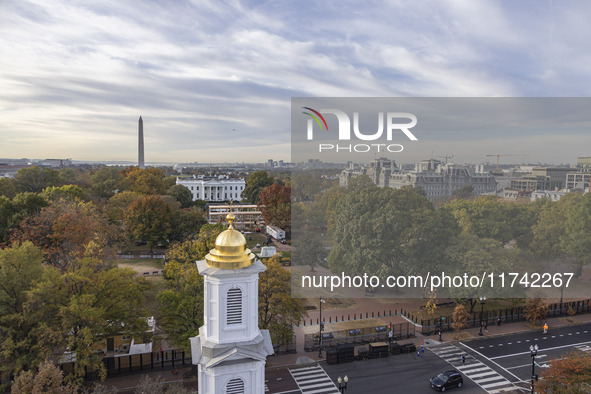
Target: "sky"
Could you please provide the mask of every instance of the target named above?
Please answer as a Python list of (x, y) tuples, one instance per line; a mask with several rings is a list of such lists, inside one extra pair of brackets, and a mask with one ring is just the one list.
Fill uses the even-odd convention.
[[(270, 159), (290, 161), (291, 97), (590, 97), (591, 89), (590, 3), (585, 1), (424, 1), (305, 1), (133, 0), (69, 1), (48, 0), (0, 0), (0, 158), (71, 158), (75, 160), (137, 160), (137, 120), (143, 116), (146, 162), (263, 162)], [(544, 161), (550, 151), (555, 162), (576, 162), (576, 156), (591, 156), (591, 139), (581, 134), (563, 147), (535, 148), (527, 157), (531, 162)], [(436, 154), (453, 154), (456, 161), (483, 161), (470, 147), (454, 144), (461, 137), (450, 130), (444, 137), (449, 146)], [(493, 154), (503, 153), (511, 136), (488, 136), (484, 142)], [(424, 158), (408, 156), (408, 161)]]

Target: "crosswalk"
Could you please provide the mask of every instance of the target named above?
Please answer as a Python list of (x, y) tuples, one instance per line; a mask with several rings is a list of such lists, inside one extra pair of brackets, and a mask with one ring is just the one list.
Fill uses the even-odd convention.
[(340, 393), (334, 383), (320, 365), (315, 365), (313, 366), (291, 369), (289, 371), (303, 394), (338, 394)]
[(435, 354), (450, 364), (456, 369), (476, 383), (483, 389), (489, 393), (498, 393), (512, 391), (518, 389), (515, 385), (498, 373), (478, 360), (468, 356), (465, 359), (465, 364), (462, 363), (461, 356), (467, 353), (454, 345), (446, 345), (428, 348)]

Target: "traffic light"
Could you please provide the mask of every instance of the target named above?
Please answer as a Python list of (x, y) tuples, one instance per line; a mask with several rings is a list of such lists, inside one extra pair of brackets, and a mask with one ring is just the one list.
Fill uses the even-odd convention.
[(391, 325), (388, 325), (387, 328), (389, 332), (391, 329)]
[(324, 322), (321, 322), (320, 325), (320, 330), (321, 332), (324, 331)]

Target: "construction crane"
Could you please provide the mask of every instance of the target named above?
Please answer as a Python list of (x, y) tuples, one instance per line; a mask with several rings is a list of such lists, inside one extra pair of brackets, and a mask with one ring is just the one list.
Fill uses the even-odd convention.
[(488, 154), (485, 156), (490, 157), (495, 157), (495, 155), (497, 159), (496, 162), (496, 168), (498, 171), (499, 167), (499, 158), (502, 156), (528, 156), (524, 154)]
[(445, 163), (447, 164), (448, 160), (449, 159), (453, 158), (453, 155), (449, 156), (450, 155), (439, 155), (435, 157), (441, 157), (446, 159)]

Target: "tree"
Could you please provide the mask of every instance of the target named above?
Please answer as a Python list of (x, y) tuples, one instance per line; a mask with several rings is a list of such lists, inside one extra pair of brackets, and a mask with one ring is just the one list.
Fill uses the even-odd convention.
[(1, 177), (0, 180), (0, 196), (4, 196), (10, 199), (12, 199), (16, 194), (16, 187), (13, 180), (5, 177)]
[(258, 204), (261, 210), (266, 223), (275, 225), (289, 232), (291, 228), (291, 188), (286, 186), (282, 186), (278, 184), (274, 184), (265, 188), (260, 192)]
[(318, 265), (327, 257), (328, 253), (324, 247), (317, 234), (311, 232), (307, 232), (301, 236), (297, 235), (294, 239), (294, 252), (292, 252), (292, 258), (295, 265), (309, 265), (311, 273), (315, 271), (315, 267)]
[(124, 221), (131, 239), (146, 241), (150, 247), (150, 252), (159, 243), (165, 243), (169, 236), (172, 230), (172, 209), (160, 196), (145, 196), (132, 202), (125, 214)]
[(170, 241), (184, 241), (185, 239), (194, 238), (200, 230), (201, 226), (207, 223), (205, 213), (200, 209), (196, 207), (176, 210), (173, 214), (172, 223), (172, 231), (170, 235)]
[(63, 394), (77, 394), (79, 391), (79, 387), (72, 383), (68, 383), (64, 381), (63, 371), (52, 363), (46, 360), (39, 365), (38, 372), (34, 374), (32, 370), (19, 372), (10, 391), (14, 394), (38, 394), (42, 393)]
[(264, 263), (267, 268), (265, 272), (261, 273), (259, 279), (259, 327), (262, 329), (269, 329), (271, 335), (272, 343), (277, 344), (290, 342), (294, 334), (293, 326), (298, 324), (307, 314), (301, 299), (291, 297), (290, 273), (281, 266), (280, 260), (278, 255), (268, 258)]
[(166, 335), (168, 342), (186, 351), (190, 350), (189, 338), (199, 334), (199, 328), (203, 323), (203, 281), (194, 262), (188, 264), (170, 259), (165, 266), (165, 274), (168, 280), (167, 288), (157, 295), (157, 300), (160, 305), (159, 310), (162, 316), (158, 324)]
[(61, 180), (59, 172), (55, 170), (46, 168), (42, 170), (39, 166), (34, 166), (32, 167), (28, 167), (18, 170), (15, 179), (17, 190), (21, 192), (29, 192), (36, 193), (40, 192), (45, 188), (49, 186), (56, 186), (60, 184)]
[[(481, 276), (484, 272), (494, 276), (503, 272), (514, 272), (520, 270), (519, 250), (505, 248), (501, 242), (488, 238), (479, 238), (475, 235), (462, 233), (450, 241), (449, 245), (445, 250), (443, 259), (449, 268), (445, 270), (446, 274), (464, 276)], [(469, 303), (469, 313), (472, 313), (480, 295), (488, 298), (499, 297), (518, 297), (522, 295), (522, 290), (517, 287), (512, 289), (502, 288), (498, 286), (491, 287), (485, 282), (482, 287), (477, 288), (469, 287), (453, 287), (449, 289), (450, 296)]]
[(541, 377), (536, 386), (536, 391), (543, 393), (565, 393), (582, 394), (591, 392), (591, 354), (581, 352), (574, 350), (558, 359), (552, 360), (549, 368), (542, 371)]
[(456, 199), (463, 200), (471, 199), (475, 197), (474, 191), (474, 187), (470, 185), (467, 185), (453, 191), (451, 197), (452, 195), (452, 199)]
[(257, 204), (259, 200), (259, 195), (264, 188), (269, 186), (273, 184), (274, 180), (266, 171), (262, 170), (260, 171), (256, 171), (250, 174), (246, 181), (246, 186), (242, 193), (242, 198), (248, 202), (252, 204)]
[(133, 202), (142, 196), (138, 193), (126, 191), (124, 192), (118, 193), (113, 196), (109, 199), (105, 205), (104, 209), (105, 215), (109, 218), (110, 222), (114, 224), (121, 225), (123, 222), (125, 214), (132, 202)]
[(503, 201), (496, 196), (481, 196), (472, 200), (455, 200), (450, 203), (445, 205), (444, 209), (450, 211), (456, 219), (463, 232), (476, 235), (480, 238), (491, 238), (504, 243), (514, 239), (531, 239), (531, 227), (536, 222), (537, 218), (534, 211), (527, 205), (521, 204), (507, 203)]
[(524, 311), (524, 317), (535, 325), (539, 321), (544, 321), (547, 317), (548, 312), (549, 308), (548, 304), (541, 298), (529, 298), (526, 303)]
[(130, 167), (123, 171), (124, 179), (122, 183), (125, 189), (141, 194), (148, 195), (164, 195), (169, 188), (165, 173), (160, 169), (153, 167), (145, 169), (141, 169), (137, 167)]
[(45, 252), (45, 262), (62, 270), (67, 269), (72, 263), (84, 253), (90, 241), (101, 246), (103, 252), (108, 253), (107, 247), (113, 245), (118, 237), (116, 231), (97, 211), (92, 203), (77, 201), (71, 202), (59, 200), (44, 208), (37, 214), (22, 221), (17, 229), (12, 233), (11, 241), (18, 242), (31, 241)]
[(38, 213), (42, 208), (48, 205), (47, 201), (41, 196), (31, 193), (20, 193), (11, 200), (0, 195), (0, 243), (5, 243), (9, 241), (12, 232), (19, 224), (23, 220)]
[(199, 274), (195, 261), (202, 260), (205, 256), (215, 245), (215, 239), (224, 228), (221, 224), (203, 226), (197, 239), (189, 240), (171, 245), (167, 253), (167, 262), (164, 273), (167, 280), (167, 288), (158, 294), (157, 299), (161, 316), (159, 324), (170, 343), (182, 349), (190, 350), (189, 338), (199, 334), (199, 328), (203, 323), (203, 279)]
[(46, 341), (56, 350), (63, 352), (67, 349), (75, 354), (75, 362), (73, 370), (73, 379), (78, 382), (82, 380), (86, 371), (96, 370), (104, 379), (106, 372), (102, 357), (94, 351), (107, 337), (122, 333), (134, 337), (142, 336), (145, 340), (150, 340), (146, 318), (146, 312), (143, 308), (143, 292), (146, 288), (143, 278), (137, 276), (136, 272), (128, 268), (106, 268), (102, 261), (96, 258), (90, 246), (84, 256), (65, 273), (51, 268), (44, 271), (41, 279), (29, 294), (29, 299), (25, 306), (26, 312), (45, 325), (45, 336), (38, 337), (41, 342)]
[(168, 195), (173, 197), (180, 203), (182, 208), (188, 208), (192, 205), (193, 201), (193, 195), (189, 189), (183, 185), (177, 184), (170, 187), (166, 193)]
[(450, 215), (440, 210), (436, 211), (431, 203), (415, 189), (409, 188), (394, 190), (389, 188), (367, 187), (349, 193), (340, 199), (335, 210), (334, 239), (334, 246), (328, 257), (330, 270), (343, 272), (349, 275), (362, 275), (368, 271), (384, 279), (390, 275), (426, 273), (430, 269), (436, 269), (442, 260), (445, 247), (459, 230)]
[(293, 184), (293, 194), (296, 201), (312, 201), (316, 195), (320, 193), (322, 188), (322, 183), (319, 174), (312, 174), (306, 171), (298, 173), (293, 179), (292, 186)]
[(69, 201), (81, 200), (82, 201), (86, 200), (86, 194), (85, 190), (75, 185), (65, 185), (60, 187), (52, 186), (48, 187), (43, 190), (42, 194), (48, 201), (52, 201), (62, 199)]
[(591, 250), (591, 194), (587, 193), (581, 199), (572, 209), (568, 214), (565, 226), (565, 235), (563, 245), (564, 251), (578, 262), (576, 274), (579, 275), (582, 273), (582, 266), (591, 262), (591, 258), (588, 251)]
[(452, 326), (454, 330), (459, 331), (468, 328), (468, 318), (469, 316), (465, 308), (461, 303), (454, 308), (452, 319), (453, 321)]
[(27, 300), (27, 294), (42, 277), (43, 269), (42, 261), (43, 257), (43, 252), (28, 241), (20, 245), (15, 243), (9, 248), (0, 250), (0, 375), (11, 376), (22, 370), (30, 369), (38, 365), (45, 357), (51, 353), (51, 347), (45, 345), (37, 338), (43, 327), (43, 323), (31, 317), (25, 310), (25, 304)]
[(118, 189), (120, 189), (124, 178), (119, 169), (120, 168), (109, 166), (105, 166), (97, 170), (93, 171), (90, 177), (91, 182), (90, 191), (92, 194), (100, 198), (109, 198), (115, 195)]

